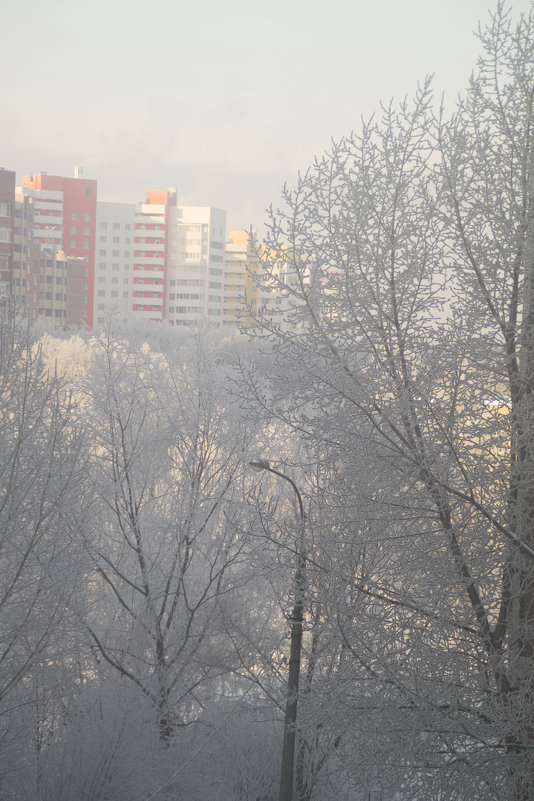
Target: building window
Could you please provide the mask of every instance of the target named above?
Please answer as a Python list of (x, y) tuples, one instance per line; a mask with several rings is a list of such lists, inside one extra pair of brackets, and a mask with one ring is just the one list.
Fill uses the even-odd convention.
[(84, 216), (84, 220), (85, 222), (89, 222), (91, 218), (90, 214), (89, 213), (85, 213)]
[(8, 243), (12, 241), (12, 230), (9, 228), (0, 228), (0, 242), (3, 242)]
[(129, 296), (129, 292), (127, 291), (123, 291), (123, 296), (124, 298), (128, 298)]
[(125, 230), (130, 230), (130, 224), (125, 224), (125, 227), (124, 225)]
[(118, 277), (114, 276), (113, 278), (112, 276), (111, 283), (113, 284), (117, 284), (119, 280)]
[(113, 227), (115, 230), (119, 230), (120, 228), (120, 223), (118, 222), (114, 222)]
[(9, 203), (4, 202), (0, 202), (0, 216), (5, 217), (11, 217), (11, 204)]
[(116, 244), (120, 243), (120, 237), (116, 236), (114, 236), (113, 239), (113, 243)]
[(101, 221), (100, 223), (100, 227), (102, 230), (106, 230), (107, 228), (107, 222)]
[(100, 249), (99, 252), (99, 256), (104, 257), (107, 255), (107, 250), (105, 249)]
[(112, 298), (116, 298), (118, 297), (118, 293), (117, 290), (112, 290), (111, 292), (111, 296)]
[(88, 197), (92, 196), (92, 189), (91, 187), (87, 187), (86, 190), (86, 196)]
[(99, 276), (98, 281), (100, 283), (105, 283), (106, 279), (105, 276)]
[(77, 245), (76, 240), (71, 240), (70, 243), (70, 248), (72, 249), (76, 249)]
[(83, 249), (88, 250), (89, 250), (90, 244), (89, 246), (89, 241), (84, 241), (83, 244)]
[(77, 213), (71, 213), (71, 220), (75, 221), (79, 218), (77, 218)]
[(105, 297), (105, 290), (101, 289), (99, 289), (97, 295), (98, 293), (98, 297)]
[(119, 257), (120, 253), (120, 251), (118, 250), (113, 250), (112, 252), (112, 256), (115, 257)]
[(100, 242), (103, 243), (107, 242), (107, 236), (105, 235), (101, 236), (100, 237)]
[(118, 271), (119, 269), (119, 264), (117, 263), (113, 263), (112, 266), (112, 270), (114, 271)]
[(89, 227), (84, 227), (83, 233), (85, 234), (83, 235), (90, 235), (91, 231)]
[(70, 231), (72, 236), (72, 234), (77, 234), (77, 228), (76, 226), (72, 226)]

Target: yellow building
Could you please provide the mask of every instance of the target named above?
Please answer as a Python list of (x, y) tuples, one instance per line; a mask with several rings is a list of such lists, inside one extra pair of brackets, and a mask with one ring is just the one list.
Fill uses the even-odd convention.
[(230, 232), (230, 240), (226, 245), (224, 287), (223, 314), (223, 325), (228, 328), (251, 327), (253, 323), (252, 315), (259, 309), (259, 289), (255, 282), (253, 277), (259, 273), (261, 262), (254, 248), (255, 231), (250, 232), (243, 230)]
[(280, 259), (280, 255), (268, 250), (262, 245), (258, 245), (254, 231), (230, 231), (230, 241), (226, 244), (225, 267), (223, 325), (228, 328), (249, 328), (257, 324), (260, 319), (270, 325), (292, 328), (304, 319), (298, 308), (302, 306), (299, 297), (300, 281), (304, 279), (308, 285), (311, 277), (309, 265), (297, 275), (290, 263)]

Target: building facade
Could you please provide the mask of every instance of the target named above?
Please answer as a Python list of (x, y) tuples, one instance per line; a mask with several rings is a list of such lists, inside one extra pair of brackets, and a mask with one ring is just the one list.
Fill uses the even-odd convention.
[(75, 328), (82, 326), (85, 322), (85, 298), (86, 262), (83, 257), (75, 257), (66, 255), (63, 251), (41, 246), (39, 250), (39, 304), (38, 313), (40, 318), (51, 321), (55, 327)]
[(178, 327), (190, 327), (202, 323), (212, 327), (222, 327), (223, 321), (224, 262), (226, 231), (226, 211), (212, 207), (182, 206), (176, 208), (171, 216), (169, 235), (169, 253), (167, 277), (168, 315), (167, 319), (171, 325)]
[(194, 327), (200, 325), (236, 329), (253, 325), (253, 316), (262, 313), (280, 320), (288, 312), (291, 276), (283, 274), (288, 265), (281, 267), (274, 282), (256, 280), (261, 274), (261, 252), (254, 246), (247, 231), (232, 231), (226, 243), (226, 211), (207, 206), (178, 206), (176, 188), (147, 191), (145, 201), (137, 204), (97, 202), (97, 181), (82, 178), (81, 170), (77, 169), (73, 178), (38, 173), (24, 176), (22, 187), (15, 189), (15, 173), (0, 169), (0, 290), (24, 301), (32, 321), (41, 316), (63, 326), (103, 327), (110, 318), (126, 323), (143, 320), (149, 322), (167, 322), (174, 327)]
[(261, 262), (255, 243), (255, 232), (240, 230), (230, 232), (229, 241), (226, 245), (225, 258), (223, 323), (226, 328), (237, 329), (241, 327), (247, 328), (254, 324), (252, 316), (261, 308), (265, 293), (254, 279), (258, 276), (261, 268)]
[(132, 301), (132, 313), (134, 319), (156, 322), (161, 322), (166, 319), (166, 290), (168, 267), (169, 241), (169, 231), (172, 214), (176, 207), (176, 190), (147, 190), (145, 203), (139, 203), (135, 210), (135, 226)]
[(164, 190), (148, 190), (144, 204), (124, 204), (99, 202), (97, 208), (97, 231), (95, 279), (95, 326), (101, 326), (112, 315), (124, 322), (140, 320), (151, 322), (168, 321), (171, 326), (188, 327), (204, 324), (217, 327), (223, 325), (223, 291), (226, 213), (222, 210), (206, 207), (177, 206), (175, 188)]
[(42, 173), (24, 176), (22, 188), (23, 194), (34, 199), (34, 236), (36, 241), (43, 250), (52, 251), (61, 251), (66, 256), (85, 260), (84, 303), (83, 323), (89, 327), (93, 327), (93, 317), (96, 223), (97, 193), (97, 180), (83, 179), (80, 167), (75, 169), (75, 178), (49, 175)]
[(13, 253), (14, 237), (14, 229), (15, 219), (14, 215), (15, 197), (15, 173), (11, 171), (0, 169), (0, 297), (12, 296), (12, 288)]
[(23, 304), (26, 312), (32, 322), (38, 318), (41, 295), (39, 272), (40, 249), (34, 235), (34, 199), (23, 195), (21, 188), (16, 186), (15, 193), (15, 215), (12, 280), (11, 293), (15, 300)]
[(94, 293), (94, 327), (100, 329), (111, 317), (127, 324), (133, 320), (133, 277), (135, 226), (135, 204), (97, 202), (97, 226)]

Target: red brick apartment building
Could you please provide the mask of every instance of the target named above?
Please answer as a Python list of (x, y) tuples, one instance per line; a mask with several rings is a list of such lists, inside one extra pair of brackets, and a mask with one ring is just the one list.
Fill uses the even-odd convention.
[(23, 176), (23, 194), (34, 198), (34, 235), (42, 251), (62, 252), (65, 256), (85, 260), (85, 276), (83, 302), (83, 322), (89, 327), (93, 327), (94, 305), (94, 284), (97, 196), (97, 180), (83, 179), (80, 167), (76, 169), (74, 178), (49, 175), (44, 173)]

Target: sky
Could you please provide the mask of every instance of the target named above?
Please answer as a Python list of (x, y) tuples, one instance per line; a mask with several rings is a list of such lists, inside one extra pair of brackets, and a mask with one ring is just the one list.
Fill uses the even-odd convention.
[[(485, 0), (259, 0), (87, 0), (1, 0), (0, 49), (5, 70), (1, 96), (0, 167), (16, 171), (18, 184), (25, 173), (44, 172), (72, 177), (74, 165), (84, 166), (84, 177), (98, 179), (98, 199), (133, 203), (143, 201), (146, 190), (176, 186), (179, 205), (209, 205), (226, 209), (229, 229), (254, 226), (261, 232), (267, 206), (278, 204), (284, 183), (293, 186), (298, 176), (335, 141), (354, 130), (380, 107), (380, 102), (412, 94), (427, 74), (433, 73), (436, 98), (444, 93), (450, 105), (467, 84), (480, 50), (474, 34), (479, 21), (486, 22), (496, 3)], [(530, 9), (530, 0), (512, 0), (513, 14)]]

